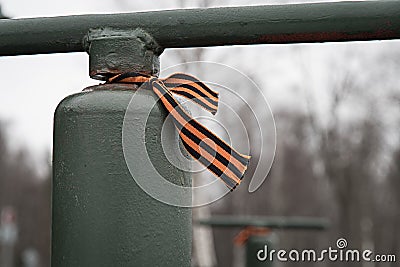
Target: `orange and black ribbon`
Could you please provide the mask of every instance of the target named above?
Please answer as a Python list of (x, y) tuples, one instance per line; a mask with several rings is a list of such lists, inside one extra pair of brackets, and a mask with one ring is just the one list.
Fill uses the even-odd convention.
[(237, 245), (243, 245), (247, 243), (248, 239), (252, 236), (264, 236), (268, 235), (271, 231), (271, 229), (264, 227), (248, 226), (243, 229), (236, 235), (234, 239), (234, 243)]
[(239, 185), (249, 162), (250, 156), (240, 154), (229, 145), (189, 115), (174, 97), (173, 93), (184, 97), (192, 101), (213, 114), (217, 113), (218, 103), (218, 93), (212, 90), (206, 85), (193, 76), (181, 73), (176, 73), (164, 79), (133, 72), (116, 75), (108, 79), (106, 83), (129, 83), (139, 85), (139, 86), (146, 82), (159, 98), (163, 105), (172, 116), (175, 125), (179, 132), (180, 137), (184, 146), (190, 155), (206, 167), (226, 184), (229, 189), (233, 190)]

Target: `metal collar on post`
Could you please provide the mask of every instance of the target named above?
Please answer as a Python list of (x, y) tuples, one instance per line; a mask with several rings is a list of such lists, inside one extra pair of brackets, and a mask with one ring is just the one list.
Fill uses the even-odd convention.
[(95, 79), (104, 80), (111, 75), (127, 72), (138, 72), (156, 76), (159, 74), (159, 55), (162, 53), (163, 49), (148, 33), (143, 30), (138, 28), (133, 30), (121, 30), (109, 28), (103, 28), (99, 29), (91, 29), (84, 39), (85, 48), (89, 55), (89, 76)]

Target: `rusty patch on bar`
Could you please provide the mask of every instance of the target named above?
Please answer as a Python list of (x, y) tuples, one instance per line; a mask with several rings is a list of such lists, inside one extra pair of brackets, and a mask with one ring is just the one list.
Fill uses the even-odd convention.
[(394, 30), (383, 29), (372, 32), (364, 32), (351, 34), (342, 32), (327, 32), (305, 33), (296, 33), (273, 35), (265, 35), (258, 38), (254, 40), (254, 43), (262, 42), (263, 43), (294, 43), (298, 42), (302, 43), (315, 42), (323, 42), (346, 41), (355, 41), (376, 40), (380, 40), (395, 39), (397, 35)]

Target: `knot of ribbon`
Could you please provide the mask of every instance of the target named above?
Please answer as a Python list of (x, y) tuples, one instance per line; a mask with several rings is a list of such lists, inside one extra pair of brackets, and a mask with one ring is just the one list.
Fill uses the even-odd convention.
[(192, 117), (181, 105), (172, 94), (177, 94), (190, 100), (197, 104), (214, 115), (217, 111), (218, 105), (218, 93), (214, 91), (195, 77), (184, 73), (175, 73), (166, 78), (160, 79), (156, 77), (134, 72), (129, 72), (116, 75), (108, 78), (107, 83), (126, 83), (139, 85), (147, 84), (154, 92), (158, 97), (165, 108), (172, 116), (174, 125), (178, 129), (180, 138), (185, 148), (191, 156), (203, 165), (216, 176), (222, 180), (231, 191), (239, 185), (248, 166), (250, 157), (239, 153)]

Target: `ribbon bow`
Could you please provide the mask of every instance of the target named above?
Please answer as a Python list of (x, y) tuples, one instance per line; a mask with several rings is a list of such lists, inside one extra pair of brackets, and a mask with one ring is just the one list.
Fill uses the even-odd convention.
[(192, 101), (213, 114), (217, 113), (218, 101), (218, 94), (196, 78), (186, 74), (180, 73), (176, 73), (164, 79), (133, 72), (116, 75), (108, 79), (106, 83), (127, 83), (139, 85), (147, 83), (160, 99), (163, 105), (172, 116), (175, 127), (178, 129), (180, 137), (184, 146), (190, 155), (210, 170), (213, 174), (221, 179), (231, 191), (239, 185), (249, 162), (250, 156), (240, 154), (229, 145), (189, 115), (174, 97), (172, 93), (182, 96)]

